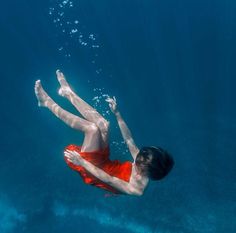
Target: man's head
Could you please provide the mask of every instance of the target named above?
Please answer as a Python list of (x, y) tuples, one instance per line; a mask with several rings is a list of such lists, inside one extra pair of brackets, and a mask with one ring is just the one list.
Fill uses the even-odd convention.
[(159, 180), (163, 178), (169, 173), (172, 168), (174, 164), (174, 161), (171, 155), (166, 151), (159, 147), (155, 147), (151, 146), (152, 147), (142, 147), (137, 156), (135, 160), (135, 164), (136, 164), (138, 170), (142, 173), (146, 175), (152, 180)]

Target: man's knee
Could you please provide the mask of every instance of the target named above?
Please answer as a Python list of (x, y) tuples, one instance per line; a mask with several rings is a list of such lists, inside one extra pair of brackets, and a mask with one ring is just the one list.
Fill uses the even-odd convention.
[(101, 132), (107, 132), (109, 130), (110, 122), (106, 120), (101, 120), (103, 121), (99, 122), (98, 127), (100, 128)]
[(86, 132), (92, 134), (99, 134), (100, 133), (100, 129), (99, 128), (95, 123), (92, 123), (86, 127)]

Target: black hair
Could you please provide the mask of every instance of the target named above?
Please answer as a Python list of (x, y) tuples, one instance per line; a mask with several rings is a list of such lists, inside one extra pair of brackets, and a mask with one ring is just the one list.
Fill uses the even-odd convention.
[(172, 156), (165, 150), (160, 147), (156, 147), (150, 146), (152, 147), (142, 147), (137, 156), (135, 162), (137, 166), (141, 166), (145, 168), (145, 172), (147, 172), (148, 177), (152, 180), (159, 180), (165, 177), (170, 171), (173, 167), (174, 165), (174, 161)]

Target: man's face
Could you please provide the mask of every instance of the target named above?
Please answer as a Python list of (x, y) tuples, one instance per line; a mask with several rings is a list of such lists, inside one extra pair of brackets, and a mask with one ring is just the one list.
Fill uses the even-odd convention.
[(140, 153), (139, 153), (136, 158), (135, 162), (136, 166), (136, 169), (138, 173), (145, 173), (147, 169), (148, 164), (151, 162), (151, 155), (145, 156), (144, 156)]

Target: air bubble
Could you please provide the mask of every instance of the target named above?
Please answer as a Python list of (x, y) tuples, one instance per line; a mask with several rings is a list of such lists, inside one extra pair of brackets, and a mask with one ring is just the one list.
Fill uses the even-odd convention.
[(78, 31), (78, 29), (73, 29), (72, 28), (71, 33), (77, 33)]
[(62, 2), (64, 6), (65, 5), (69, 2), (69, 1), (70, 0), (65, 0)]
[(90, 34), (89, 37), (89, 39), (94, 40), (96, 40), (93, 34)]
[[(74, 13), (70, 8), (76, 3), (72, 0), (59, 0), (54, 2), (54, 5), (48, 8), (48, 14), (52, 16), (51, 20), (56, 25), (53, 27), (57, 28), (58, 32), (57, 36), (63, 35), (66, 41), (61, 46), (66, 51), (62, 54), (65, 55), (66, 53), (66, 57), (71, 57), (68, 55), (72, 52), (68, 49), (76, 46), (87, 47), (91, 50), (100, 47), (98, 43), (96, 42), (97, 38), (95, 33), (88, 32), (86, 25), (81, 24), (82, 20), (80, 17), (76, 18), (73, 17)], [(98, 54), (94, 55), (91, 55), (91, 63), (95, 64)], [(97, 73), (101, 73), (101, 70), (97, 68)], [(68, 46), (64, 44), (68, 41)], [(60, 44), (58, 50), (60, 51)], [(66, 36), (67, 38), (69, 40), (66, 40)], [(95, 51), (98, 53), (98, 50)], [(77, 10), (79, 9), (74, 9)]]

